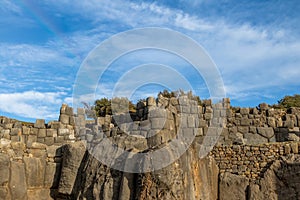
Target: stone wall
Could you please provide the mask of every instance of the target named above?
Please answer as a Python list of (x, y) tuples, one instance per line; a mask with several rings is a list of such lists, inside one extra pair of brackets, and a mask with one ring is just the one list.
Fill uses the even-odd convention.
[(196, 137), (203, 137), (207, 135), (208, 127), (212, 127), (215, 123), (223, 128), (222, 133), (218, 139), (218, 145), (228, 145), (239, 144), (254, 145), (272, 142), (295, 141), (299, 141), (300, 131), (300, 108), (292, 108), (287, 110), (270, 108), (266, 104), (262, 104), (257, 108), (248, 108), (230, 107), (230, 99), (224, 99), (222, 103), (212, 104), (211, 100), (203, 100), (201, 105), (185, 96), (177, 98), (170, 98), (160, 97), (157, 99), (149, 98), (144, 102), (137, 103), (137, 112), (134, 114), (129, 114), (117, 113), (113, 116), (100, 117), (94, 121), (87, 121), (85, 114), (85, 110), (80, 108), (74, 113), (72, 108), (64, 104), (60, 110), (59, 121), (51, 121), (46, 124), (44, 119), (37, 119), (35, 123), (26, 123), (4, 117), (0, 117), (0, 137), (15, 142), (24, 142), (28, 147), (32, 142), (37, 142), (49, 145), (58, 145), (79, 140), (86, 140), (89, 142), (104, 136), (111, 136), (125, 133), (128, 135), (139, 135), (146, 138), (157, 133), (161, 140), (161, 144), (176, 136), (176, 131), (180, 129), (184, 131), (193, 131)]
[(60, 174), (62, 159), (63, 147), (53, 145), (49, 146), (40, 143), (34, 142), (28, 148), (24, 142), (14, 142), (1, 140), (0, 151), (0, 199), (3, 200), (15, 199), (13, 200), (40, 199), (54, 199), (57, 192)]
[(264, 173), (275, 160), (279, 160), (279, 158), (283, 156), (287, 156), (291, 154), (299, 154), (300, 142), (282, 142), (280, 143), (269, 143), (258, 145), (243, 145), (221, 146), (217, 146), (212, 150), (210, 154), (214, 157), (219, 167), (221, 173), (228, 172), (246, 177), (252, 180), (258, 179), (262, 177)]
[[(127, 114), (116, 114), (113, 116), (99, 117), (96, 124), (104, 129), (103, 130), (108, 135), (111, 128), (113, 129), (113, 134), (121, 134), (121, 129), (129, 134), (140, 135), (146, 137), (153, 132), (163, 129), (173, 132), (180, 128), (187, 131), (185, 128), (192, 128), (196, 137), (203, 137), (207, 135), (208, 127), (214, 127), (215, 123), (223, 128), (222, 133), (218, 139), (218, 145), (229, 145), (237, 144), (242, 145), (255, 145), (274, 142), (295, 141), (299, 141), (300, 131), (300, 108), (280, 109), (269, 108), (267, 104), (260, 104), (258, 108), (248, 108), (230, 107), (230, 99), (225, 99), (220, 103), (214, 104), (209, 100), (204, 100), (200, 106), (196, 101), (191, 100), (186, 97), (170, 98), (161, 97), (157, 99), (148, 98), (146, 102), (140, 102), (137, 106), (137, 112), (134, 116)], [(166, 140), (171, 139), (167, 132), (163, 132)], [(85, 132), (80, 139), (86, 139)], [(92, 140), (92, 136), (88, 135), (89, 140)], [(133, 118), (134, 123), (131, 123)]]
[[(249, 180), (255, 184), (265, 178), (265, 174), (271, 165), (286, 156), (298, 154), (299, 144), (300, 109), (294, 108), (286, 110), (269, 108), (267, 104), (262, 104), (257, 108), (244, 108), (230, 107), (230, 99), (224, 99), (221, 103), (214, 104), (209, 100), (202, 101), (201, 105), (186, 96), (175, 98), (166, 98), (161, 96), (157, 99), (149, 97), (145, 102), (138, 102), (136, 113), (117, 113), (113, 116), (109, 115), (92, 120), (87, 120), (85, 115), (87, 111), (79, 108), (76, 113), (67, 105), (61, 106), (59, 120), (46, 123), (44, 119), (39, 119), (34, 123), (26, 123), (0, 116), (0, 199), (51, 199), (58, 198), (63, 199), (74, 198), (79, 195), (96, 199), (101, 195), (106, 199), (121, 199), (122, 194), (128, 197), (122, 199), (132, 199), (134, 194), (140, 194), (140, 197), (150, 195), (148, 199), (176, 197), (177, 199), (190, 198), (216, 199), (218, 195), (215, 182), (208, 184), (210, 189), (207, 193), (199, 191), (201, 187), (204, 192), (210, 175), (217, 178), (216, 173), (220, 173), (219, 187), (223, 187), (223, 194), (227, 186), (226, 181), (234, 180), (232, 173), (242, 179), (236, 183), (246, 183), (245, 187), (249, 187)], [(194, 140), (189, 149), (176, 163), (158, 172), (135, 175), (112, 170), (97, 161), (90, 156), (86, 156), (86, 148), (92, 148), (104, 138), (109, 138), (113, 144), (124, 150), (141, 152), (158, 149), (166, 145), (174, 138), (186, 139), (193, 138)], [(216, 143), (206, 161), (197, 160), (200, 147), (208, 140), (208, 145)], [(177, 185), (182, 186), (180, 190), (169, 184), (175, 175), (169, 172), (174, 170), (181, 173)], [(214, 131), (223, 130), (219, 138)], [(108, 192), (119, 192), (120, 194), (111, 196)], [(101, 181), (94, 183), (94, 177), (98, 177)], [(216, 161), (219, 171), (212, 165)], [(245, 196), (244, 191), (235, 191)], [(259, 192), (253, 185), (252, 191)], [(188, 190), (183, 184), (188, 183)], [(81, 141), (85, 141), (83, 146), (79, 141)], [(216, 170), (209, 171), (210, 167)], [(78, 181), (82, 181), (82, 187)], [(168, 188), (163, 191), (162, 187)], [(84, 177), (78, 175), (83, 173)]]
[(76, 141), (75, 133), (76, 131), (75, 120), (77, 120), (79, 125), (84, 127), (86, 123), (84, 111), (83, 109), (78, 109), (78, 114), (74, 115), (72, 108), (64, 104), (60, 110), (60, 115), (58, 121), (51, 121), (45, 125), (45, 119), (37, 119), (35, 123), (22, 122), (14, 119), (10, 119), (6, 117), (0, 117), (0, 138), (3, 140), (8, 140), (14, 142), (23, 142), (29, 147), (35, 142), (45, 144), (49, 146), (54, 145), (61, 145), (67, 143)]

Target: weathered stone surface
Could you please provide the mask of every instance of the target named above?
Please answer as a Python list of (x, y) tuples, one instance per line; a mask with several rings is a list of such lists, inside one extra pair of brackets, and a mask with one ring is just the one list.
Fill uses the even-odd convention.
[(267, 120), (268, 125), (273, 128), (277, 127), (276, 126), (276, 121), (274, 117), (268, 117)]
[(241, 114), (244, 115), (248, 115), (249, 113), (249, 108), (241, 108), (240, 111)]
[(29, 135), (31, 131), (29, 127), (23, 126), (22, 129), (22, 134), (27, 135)]
[[(205, 199), (212, 200), (217, 199), (218, 191), (217, 193), (218, 187), (218, 178), (217, 174), (219, 173), (219, 170), (214, 159), (210, 157), (208, 157), (200, 160), (199, 163), (199, 169), (195, 168), (193, 171), (194, 175), (194, 181), (192, 181), (196, 184), (195, 195), (195, 199)], [(199, 179), (196, 177), (197, 175)], [(196, 173), (198, 172), (199, 174)]]
[(154, 97), (148, 97), (146, 100), (147, 107), (148, 106), (155, 106), (156, 105), (156, 101)]
[(42, 138), (46, 137), (46, 129), (39, 129), (38, 132), (37, 138), (38, 136), (38, 138)]
[(57, 188), (59, 183), (59, 179), (61, 170), (60, 167), (61, 167), (60, 164), (56, 163), (54, 163), (48, 162), (45, 167), (45, 169), (44, 184), (45, 188)]
[(0, 147), (1, 151), (2, 149), (6, 149), (11, 147), (11, 141), (5, 138), (1, 138), (0, 141)]
[(50, 190), (46, 189), (42, 189), (36, 188), (38, 189), (28, 189), (27, 192), (28, 200), (51, 200), (54, 198), (51, 195)]
[(35, 142), (33, 142), (31, 148), (36, 149), (41, 149), (45, 150), (47, 146), (47, 145), (41, 143)]
[(269, 107), (267, 103), (261, 103), (260, 105), (259, 103), (259, 107), (261, 111), (266, 111)]
[(23, 159), (25, 166), (25, 171), (27, 179), (27, 187), (30, 188), (43, 187), (44, 185), (44, 178), (46, 162), (45, 159), (41, 158), (36, 158), (24, 157)]
[(249, 184), (249, 180), (246, 178), (241, 176), (235, 175), (227, 172), (225, 173), (220, 175), (219, 190), (219, 199), (222, 200), (234, 199), (241, 200), (245, 199), (246, 200), (246, 191)]
[(268, 142), (268, 139), (258, 134), (245, 134), (244, 137), (246, 140), (246, 144), (251, 145), (263, 144)]
[(8, 183), (9, 179), (9, 165), (10, 161), (8, 155), (1, 153), (0, 154), (0, 186), (4, 186)]
[(299, 135), (298, 137), (297, 135), (293, 133), (289, 133), (286, 139), (289, 141), (300, 141)]
[(45, 125), (45, 120), (43, 119), (37, 119), (34, 125), (34, 128), (43, 128), (41, 129), (46, 128)]
[(22, 131), (22, 129), (20, 128), (12, 128), (10, 134), (12, 136), (14, 136), (21, 135)]
[(52, 137), (45, 137), (45, 144), (49, 146), (54, 144), (54, 138)]
[(241, 122), (241, 126), (250, 126), (251, 122), (251, 120), (246, 117), (242, 117)]
[(300, 177), (299, 173), (300, 167), (300, 158), (299, 155), (287, 158), (283, 157), (284, 159), (275, 161), (265, 173), (258, 186), (252, 185), (250, 186), (249, 199), (253, 200), (260, 199), (288, 200), (293, 199), (300, 199), (300, 192), (299, 183)]
[(10, 172), (11, 178), (10, 176), (9, 186), (11, 193), (11, 195), (12, 199), (17, 200), (27, 200), (27, 189), (25, 173), (25, 168), (23, 163), (14, 161), (11, 161), (10, 166)]
[(274, 136), (274, 129), (271, 127), (259, 127), (257, 128), (258, 134), (259, 134), (264, 137), (269, 139), (270, 138)]
[(85, 146), (83, 142), (75, 142), (77, 143), (67, 144), (64, 149), (62, 168), (61, 172), (61, 176), (59, 184), (59, 193), (69, 195), (71, 195), (75, 182), (80, 165), (86, 150)]
[(69, 124), (70, 119), (69, 115), (63, 114), (61, 114), (59, 118), (59, 121), (64, 124)]
[[(221, 199), (222, 194), (218, 194), (217, 173), (209, 171), (213, 169), (212, 162), (200, 160), (198, 156), (200, 146), (204, 141), (208, 150), (217, 142), (210, 155), (214, 156), (222, 174), (231, 173), (239, 174), (239, 179), (246, 177), (253, 182), (244, 191), (233, 184), (224, 184), (232, 194), (228, 199), (245, 199), (299, 199), (299, 175), (298, 162), (295, 155), (299, 153), (299, 138), (300, 134), (299, 121), (299, 109), (294, 109), (288, 111), (270, 108), (252, 109), (233, 108), (227, 105), (229, 115), (224, 122), (219, 117), (223, 116), (220, 104), (203, 103), (199, 106), (193, 101), (184, 96), (179, 100), (175, 98), (171, 99), (159, 96), (157, 108), (156, 102), (149, 106), (138, 104), (138, 114), (131, 114), (136, 120), (143, 119), (148, 120), (131, 123), (131, 116), (127, 114), (119, 115), (113, 119), (109, 115), (100, 118), (101, 122), (95, 125), (94, 121), (85, 119), (84, 113), (75, 116), (84, 123), (74, 125), (70, 120), (64, 124), (60, 122), (49, 122), (45, 128), (45, 122), (33, 124), (0, 117), (0, 199), (45, 199), (49, 198), (58, 199), (201, 199)], [(179, 134), (195, 136), (195, 143), (178, 159), (165, 168), (145, 174), (129, 174), (114, 170), (106, 166), (89, 156), (79, 159), (82, 155), (78, 152), (81, 147), (67, 147), (62, 159), (62, 152), (53, 146), (46, 146), (54, 144), (59, 145), (73, 142), (80, 138), (87, 139), (91, 148), (94, 144), (107, 138), (115, 145), (126, 151), (146, 152), (167, 147), (172, 139), (178, 139)], [(160, 163), (177, 155), (178, 152), (169, 152), (154, 161)], [(218, 123), (224, 128), (219, 138), (215, 133), (206, 137)], [(19, 188), (12, 188), (12, 179), (17, 176), (22, 178), (17, 182), (26, 188), (25, 192)], [(97, 152), (110, 158), (114, 152), (110, 152), (104, 147)], [(66, 106), (60, 115), (71, 117), (73, 111)], [(14, 162), (14, 168), (18, 168), (16, 174), (12, 173), (11, 162)], [(275, 162), (280, 161), (276, 168), (272, 165), (269, 170), (270, 165)], [(285, 143), (270, 143), (275, 141), (275, 135), (277, 141), (285, 141)], [(122, 124), (116, 123), (117, 119), (124, 119)], [(221, 177), (223, 182), (228, 182), (228, 178)], [(128, 164), (137, 164), (129, 160)], [(118, 157), (116, 164), (122, 160)], [(215, 118), (210, 119), (213, 113)], [(63, 159), (66, 164), (61, 164)], [(22, 183), (25, 178), (26, 184)]]
[(22, 142), (12, 142), (11, 144), (12, 148), (14, 151), (16, 155), (16, 156), (21, 157), (22, 157), (26, 148), (25, 144)]
[(164, 126), (166, 119), (164, 118), (151, 118), (150, 120), (151, 124), (151, 128), (154, 129), (162, 129)]
[(290, 145), (293, 153), (298, 154), (298, 143), (291, 143)]
[(3, 200), (11, 200), (11, 199), (8, 188), (6, 187), (4, 187), (0, 186), (0, 199)]
[(31, 147), (34, 142), (37, 142), (37, 136), (35, 135), (28, 135), (26, 145), (27, 147)]

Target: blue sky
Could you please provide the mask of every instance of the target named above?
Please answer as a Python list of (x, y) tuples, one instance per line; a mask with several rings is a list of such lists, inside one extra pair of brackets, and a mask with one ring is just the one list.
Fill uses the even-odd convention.
[[(0, 115), (4, 115), (19, 119), (32, 120), (36, 118), (44, 118), (48, 120), (57, 119), (60, 105), (64, 103), (72, 104), (72, 92), (77, 72), (88, 53), (100, 43), (117, 33), (135, 28), (152, 27), (159, 27), (172, 29), (187, 35), (199, 43), (205, 49), (217, 66), (223, 79), (227, 96), (231, 98), (233, 105), (246, 106), (255, 106), (262, 102), (275, 103), (284, 96), (299, 93), (300, 79), (300, 3), (296, 0), (272, 0), (266, 1), (256, 0), (250, 1), (242, 0), (238, 1), (222, 0), (162, 0), (158, 1), (142, 0), (131, 1), (125, 0), (100, 0), (78, 1), (64, 0), (60, 1), (48, 0), (41, 1), (29, 0), (0, 0)], [(99, 84), (99, 96), (107, 95), (122, 73), (130, 69), (133, 65), (151, 62), (156, 59), (175, 68), (185, 75), (199, 96), (205, 98), (210, 97), (201, 78), (193, 77), (193, 69), (184, 67), (184, 63), (170, 55), (160, 54), (156, 52), (141, 52), (130, 56), (114, 64), (103, 79), (108, 81)], [(159, 88), (154, 85), (145, 85), (138, 89), (133, 98), (143, 97), (156, 94)]]

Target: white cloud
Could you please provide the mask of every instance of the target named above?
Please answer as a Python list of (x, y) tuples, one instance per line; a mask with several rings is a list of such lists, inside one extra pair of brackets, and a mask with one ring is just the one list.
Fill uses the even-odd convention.
[[(112, 1), (105, 0), (77, 1), (64, 0), (59, 3), (53, 0), (46, 0), (47, 7), (59, 13), (71, 15), (91, 21), (94, 28), (69, 32), (67, 37), (62, 36), (57, 40), (52, 40), (41, 46), (25, 44), (0, 44), (0, 72), (2, 67), (31, 66), (42, 63), (57, 67), (58, 72), (60, 66), (67, 66), (78, 67), (88, 53), (99, 43), (110, 36), (122, 30), (152, 26), (161, 27), (166, 27), (178, 30), (190, 36), (206, 48), (220, 69), (227, 87), (228, 96), (234, 96), (239, 95), (251, 97), (251, 90), (269, 86), (289, 84), (292, 78), (293, 84), (300, 84), (299, 74), (300, 58), (300, 42), (298, 38), (290, 39), (288, 30), (284, 30), (277, 27), (260, 27), (247, 24), (237, 24), (215, 17), (209, 20), (185, 12), (179, 9), (175, 9), (153, 3), (136, 3), (118, 0)], [(24, 93), (13, 93), (11, 97), (24, 109), (11, 108), (16, 113), (21, 112), (26, 114), (26, 110), (34, 109), (33, 105), (24, 103), (19, 95)], [(10, 8), (12, 11), (19, 12), (18, 7), (14, 7), (12, 1), (5, 0), (0, 3), (0, 7)], [(52, 108), (44, 109), (40, 108), (44, 111), (37, 116), (46, 114), (50, 117)], [(0, 78), (3, 85), (9, 80), (1, 73)], [(206, 2), (193, 0), (190, 4), (197, 5)], [(51, 102), (54, 106), (53, 113), (57, 112), (57, 103)], [(108, 93), (105, 88), (101, 88), (104, 95)], [(68, 57), (68, 53), (74, 54), (73, 58)], [(7, 99), (9, 94), (2, 94)], [(30, 70), (42, 70), (33, 68)], [(70, 97), (66, 101), (71, 102)], [(38, 101), (42, 101), (40, 96)], [(50, 93), (54, 95), (59, 93)]]
[(44, 93), (32, 91), (26, 91), (24, 92), (16, 93), (0, 94), (0, 111), (10, 113), (20, 117), (33, 118), (54, 119), (58, 119), (59, 109), (62, 103), (66, 102), (64, 98), (68, 101), (69, 99), (65, 97), (65, 93), (57, 92), (59, 93), (49, 92)]
[(27, 66), (31, 66), (36, 63), (44, 63), (59, 64), (65, 66), (70, 66), (74, 65), (74, 61), (66, 56), (66, 52), (62, 49), (58, 49), (56, 45), (52, 46), (43, 46), (24, 44), (5, 44), (1, 43), (0, 46), (0, 66), (3, 67)]
[(201, 20), (194, 16), (191, 16), (187, 14), (179, 13), (180, 14), (176, 14), (175, 22), (174, 23), (177, 27), (181, 27), (188, 30), (195, 31), (208, 31), (213, 29), (214, 27), (213, 25), (209, 23), (204, 21), (205, 20)]
[(20, 7), (10, 0), (1, 0), (0, 3), (0, 10), (3, 12), (12, 12), (18, 14), (22, 13), (22, 9)]

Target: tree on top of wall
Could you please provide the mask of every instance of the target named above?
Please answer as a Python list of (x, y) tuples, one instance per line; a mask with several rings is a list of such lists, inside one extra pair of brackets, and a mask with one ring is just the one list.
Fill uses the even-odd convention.
[(300, 107), (300, 95), (298, 94), (296, 94), (292, 96), (286, 96), (280, 100), (279, 100), (277, 105), (275, 105), (275, 107), (284, 108), (296, 107)]

